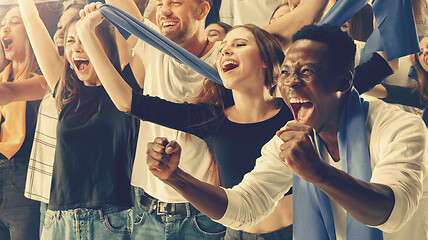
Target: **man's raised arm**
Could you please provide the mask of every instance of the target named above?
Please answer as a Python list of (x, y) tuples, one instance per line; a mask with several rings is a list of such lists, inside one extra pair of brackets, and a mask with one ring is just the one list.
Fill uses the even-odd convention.
[[(143, 22), (144, 22), (143, 12), (139, 12), (145, 9), (138, 8), (136, 4), (133, 0), (106, 0), (106, 3), (114, 6), (119, 8), (124, 11)], [(136, 45), (138, 39), (135, 36), (131, 35), (127, 40), (129, 46), (132, 48)], [(150, 1), (148, 0), (142, 0), (145, 1)], [(147, 6), (147, 4), (144, 5)]]

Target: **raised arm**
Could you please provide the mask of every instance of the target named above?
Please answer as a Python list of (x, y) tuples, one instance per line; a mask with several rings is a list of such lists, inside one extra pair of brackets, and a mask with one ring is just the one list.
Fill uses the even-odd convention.
[(377, 53), (373, 53), (372, 57), (368, 62), (358, 65), (355, 69), (355, 73), (353, 81), (353, 84), (360, 94), (364, 93), (368, 91), (380, 83), (385, 78), (393, 73), (393, 71), (388, 63), (382, 56)]
[(292, 36), (299, 30), (306, 25), (312, 24), (319, 20), (323, 14), (325, 7), (327, 6), (328, 0), (301, 0), (298, 4), (298, 6), (288, 13), (282, 16), (272, 23), (267, 26), (265, 30), (269, 32), (275, 36), (280, 40), (282, 44), (284, 49), (288, 48), (292, 41)]
[[(130, 46), (127, 41), (120, 33), (116, 27), (115, 30), (115, 34), (116, 42), (118, 49), (121, 67), (123, 70), (126, 65), (130, 64), (133, 74), (138, 84), (141, 89), (144, 87), (144, 83), (145, 71), (143, 63), (139, 57), (134, 54)], [(95, 10), (102, 6), (102, 2), (92, 3), (87, 5), (88, 7), (82, 11), (83, 16), (84, 16)]]
[(47, 84), (43, 76), (36, 76), (31, 78), (24, 81), (12, 82), (4, 82), (0, 83), (0, 107), (14, 101), (30, 101), (42, 99), (46, 93), (48, 89)]
[[(133, 0), (106, 0), (106, 3), (114, 6), (119, 8), (124, 11), (136, 18), (144, 22), (144, 19), (143, 14), (137, 6)], [(137, 39), (135, 36), (131, 35), (127, 40), (129, 46), (132, 48), (136, 45), (137, 41)], [(144, 5), (147, 6), (147, 5), (148, 4)]]
[(118, 48), (121, 66), (122, 70), (128, 64), (130, 64), (131, 69), (138, 84), (141, 89), (145, 88), (144, 87), (145, 69), (143, 64), (141, 60), (131, 49), (127, 42), (122, 36), (116, 28), (115, 31), (116, 41)]
[(49, 33), (38, 14), (37, 9), (33, 0), (18, 0), (22, 18), (31, 44), (40, 68), (51, 90), (53, 90), (55, 86), (61, 75), (63, 67), (63, 61), (59, 55), (55, 46), (55, 45), (51, 39)]
[(80, 15), (83, 18), (76, 23), (76, 30), (87, 54), (103, 86), (118, 109), (121, 111), (129, 112), (131, 108), (132, 96), (132, 89), (125, 81), (113, 66), (105, 52), (101, 43), (95, 33), (95, 28), (105, 19), (99, 11), (93, 11), (95, 7), (100, 5), (100, 3), (95, 4), (90, 4), (85, 6), (85, 10), (81, 10)]

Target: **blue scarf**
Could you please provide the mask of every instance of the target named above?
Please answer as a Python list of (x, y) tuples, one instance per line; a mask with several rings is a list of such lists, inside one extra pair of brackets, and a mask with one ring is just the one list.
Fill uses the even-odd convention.
[(142, 22), (116, 7), (105, 4), (99, 10), (103, 15), (107, 19), (116, 27), (126, 40), (131, 34), (132, 34), (146, 42), (161, 51), (190, 67), (197, 72), (211, 80), (221, 85), (222, 83), (217, 71), (212, 67), (171, 40), (159, 33)]
[[(372, 173), (371, 168), (371, 164), (366, 132), (366, 127), (365, 123), (369, 106), (367, 102), (360, 98), (358, 92), (353, 88), (349, 94), (348, 98), (341, 117), (338, 129), (338, 138), (339, 152), (343, 171), (358, 179), (365, 181), (370, 181)], [(334, 220), (329, 197), (317, 187), (294, 174), (293, 179), (293, 239), (298, 240), (323, 240), (325, 239), (336, 240), (336, 234)], [(347, 240), (379, 240), (383, 239), (382, 231), (369, 227), (359, 222), (348, 214), (347, 217)], [(317, 145), (321, 147), (321, 141), (318, 135), (316, 137)], [(319, 149), (320, 154), (322, 149)]]

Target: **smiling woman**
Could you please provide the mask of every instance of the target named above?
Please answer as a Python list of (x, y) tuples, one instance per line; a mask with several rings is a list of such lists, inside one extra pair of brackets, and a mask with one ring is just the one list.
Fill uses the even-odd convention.
[[(244, 175), (254, 167), (256, 158), (260, 155), (260, 149), (286, 121), (292, 119), (292, 115), (280, 99), (276, 99), (269, 95), (270, 88), (275, 84), (274, 80), (279, 71), (279, 66), (284, 57), (280, 43), (270, 34), (254, 25), (244, 25), (233, 28), (226, 36), (221, 45), (217, 57), (216, 66), (224, 86), (206, 80), (200, 94), (193, 99), (198, 104), (181, 104), (133, 92), (114, 77), (107, 76), (100, 79), (113, 101), (119, 103), (121, 99), (129, 99), (128, 105), (132, 105), (129, 113), (141, 119), (182, 131), (198, 136), (206, 142), (218, 167), (218, 174), (220, 185), (224, 187), (232, 187), (241, 181)], [(291, 196), (287, 195), (280, 203), (275, 213), (269, 216), (268, 220), (250, 229), (245, 233), (255, 237), (256, 233), (269, 231), (268, 235), (275, 235), (277, 239), (291, 239), (291, 227), (292, 219)], [(229, 228), (226, 232), (226, 239), (234, 239), (235, 231)], [(109, 66), (98, 64), (94, 60), (94, 66), (106, 72)], [(156, 166), (149, 165), (149, 169), (156, 173)], [(119, 109), (126, 110), (120, 104), (116, 104)], [(220, 209), (212, 209), (216, 212)], [(132, 99), (128, 98), (132, 94)]]
[[(2, 58), (0, 62), (3, 66), (2, 65), (2, 69), (11, 62), (13, 61), (13, 65), (16, 70), (21, 70), (15, 72), (16, 76), (18, 76), (25, 72), (30, 72), (34, 70), (37, 65), (27, 36), (25, 30), (18, 7), (11, 7), (5, 14), (2, 20), (1, 26)], [(18, 66), (22, 66), (22, 68), (17, 68)]]
[[(80, 81), (84, 81), (83, 82), (85, 86), (97, 86), (101, 85), (95, 72), (91, 65), (88, 57), (84, 50), (79, 37), (76, 30), (76, 25), (75, 27), (76, 22), (75, 21), (68, 27), (68, 32), (66, 38), (66, 42), (65, 55), (67, 60), (70, 67), (76, 74)], [(118, 64), (119, 59), (115, 59), (115, 64)], [(119, 68), (118, 66), (115, 67)]]
[[(19, 0), (20, 5), (26, 29), (50, 88), (56, 97), (59, 112), (56, 136), (55, 158), (52, 173), (49, 177), (49, 186), (50, 194), (43, 194), (44, 200), (49, 200), (49, 205), (44, 222), (42, 234), (42, 239), (66, 239), (84, 238), (88, 232), (98, 239), (129, 239), (129, 233), (126, 224), (127, 216), (131, 205), (130, 182), (128, 171), (134, 154), (136, 135), (139, 121), (118, 111), (108, 97), (103, 88), (97, 81), (97, 76), (76, 31), (76, 22), (80, 19), (77, 15), (79, 7), (67, 9), (59, 24), (54, 39), (57, 46), (51, 40), (38, 15), (35, 5), (32, 0)], [(118, 53), (112, 26), (105, 22), (96, 29), (96, 34), (103, 44), (103, 50), (108, 56), (107, 61), (114, 66), (114, 71), (119, 71), (125, 75), (136, 91), (141, 90), (138, 86), (128, 65), (121, 71)], [(90, 226), (88, 231), (83, 231), (76, 237), (76, 232), (62, 227), (70, 223), (75, 225), (86, 224)], [(74, 217), (76, 212), (85, 212), (88, 218), (76, 223)], [(88, 170), (88, 174), (83, 174), (81, 169)], [(61, 51), (66, 55), (61, 58)]]
[[(80, 18), (77, 16), (65, 25), (65, 58), (64, 65), (60, 80), (53, 86), (59, 112), (57, 131), (57, 142), (55, 154), (49, 203), (42, 235), (42, 239), (73, 239), (87, 236), (86, 232), (78, 233), (63, 226), (71, 225), (89, 224), (89, 233), (95, 235), (97, 239), (129, 239), (129, 232), (126, 224), (131, 205), (130, 178), (128, 171), (133, 159), (139, 121), (117, 110), (105, 91), (81, 41), (81, 37), (76, 29)], [(113, 27), (105, 21), (94, 30), (94, 37), (100, 40), (102, 51), (107, 55), (106, 60), (112, 65), (114, 70), (125, 76), (135, 91), (141, 91), (128, 64), (125, 68), (121, 70), (118, 51), (114, 35)], [(74, 216), (80, 212), (85, 212), (89, 218), (84, 220)], [(82, 169), (88, 169), (88, 174), (82, 174)], [(114, 223), (109, 221), (114, 218)]]
[[(39, 204), (24, 197), (24, 190), (26, 174), (33, 139), (36, 120), (36, 110), (39, 102), (19, 101), (0, 106), (1, 119), (0, 152), (0, 192), (2, 192), (0, 203), (0, 225), (5, 227), (0, 227), (0, 239), (38, 239), (39, 223)], [(1, 21), (0, 37), (1, 41), (1, 57), (0, 61), (2, 71), (0, 75), (0, 84), (4, 84), (8, 82), (15, 82), (24, 81), (31, 77), (37, 69), (37, 64), (28, 39), (18, 7), (14, 6), (7, 11)]]

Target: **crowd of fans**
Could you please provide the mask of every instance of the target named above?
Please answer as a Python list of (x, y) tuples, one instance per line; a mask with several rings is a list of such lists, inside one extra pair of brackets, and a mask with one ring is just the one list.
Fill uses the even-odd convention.
[[(216, 0), (120, 0), (90, 1), (19, 0), (0, 4), (1, 21), (0, 36), (0, 239), (22, 240), (35, 239), (227, 239), (264, 239), (268, 240), (345, 239), (428, 239), (428, 3), (423, 0), (411, 0), (411, 21), (402, 21), (401, 16), (387, 16), (397, 22), (411, 22), (406, 42), (419, 42), (418, 51), (407, 51), (402, 58), (391, 59), (386, 48), (372, 53), (368, 61), (361, 61), (365, 49), (370, 49), (369, 38), (380, 24), (371, 1), (361, 1), (352, 17), (343, 24), (317, 24), (330, 10), (353, 1), (317, 0), (272, 0), (268, 1)], [(221, 81), (215, 81), (194, 65), (188, 66), (183, 58), (188, 52), (197, 66), (208, 64)], [(142, 22), (142, 28), (120, 25), (122, 20), (130, 22), (132, 17)], [(389, 40), (380, 30), (382, 41)]]

